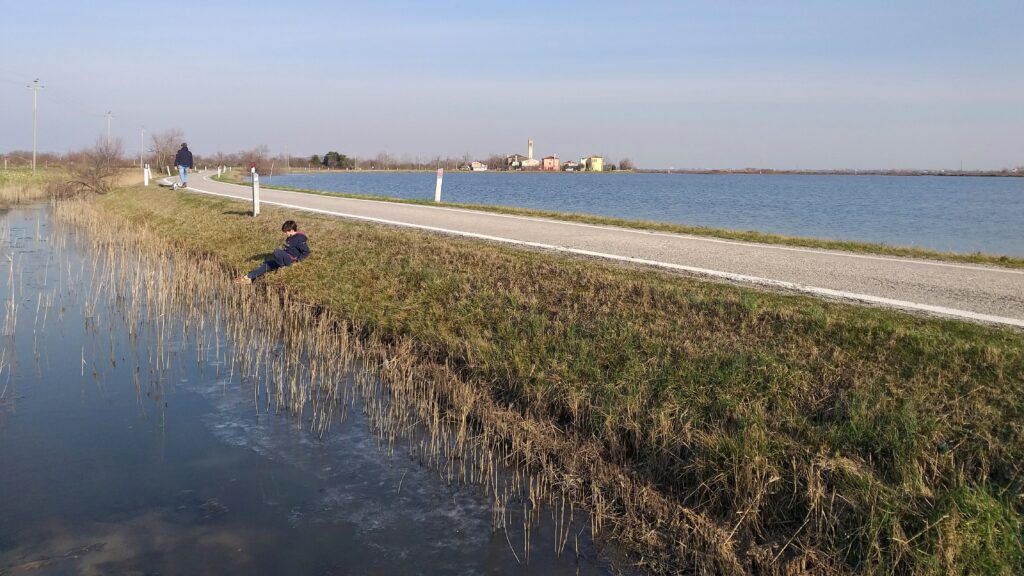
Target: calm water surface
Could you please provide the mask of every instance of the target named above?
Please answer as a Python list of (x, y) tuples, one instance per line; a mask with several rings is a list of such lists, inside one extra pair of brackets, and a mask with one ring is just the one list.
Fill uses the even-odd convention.
[[(113, 294), (91, 288), (94, 255), (77, 239), (53, 235), (48, 208), (33, 208), (0, 215), (0, 294), (5, 312), (0, 374), (0, 574), (578, 574), (611, 573), (583, 530), (579, 563), (572, 549), (556, 559), (550, 526), (537, 526), (529, 565), (518, 563), (503, 532), (493, 533), (490, 503), (473, 488), (453, 489), (397, 446), (394, 457), (386, 457), (356, 409), (321, 441), (288, 415), (256, 413), (251, 389), (209, 350), (200, 350), (170, 318), (162, 340), (124, 314)], [(522, 559), (522, 535), (509, 531)], [(136, 325), (136, 337), (128, 337), (128, 325)]]
[[(1024, 178), (770, 175), (613, 174), (468, 173), (445, 173), (442, 199), (451, 202), (509, 206), (740, 230), (751, 230), (797, 236), (872, 242), (968, 253), (976, 251), (1024, 257)], [(433, 200), (435, 181), (434, 173), (355, 173), (295, 174), (264, 179), (265, 183), (329, 191), (371, 194), (409, 199)]]

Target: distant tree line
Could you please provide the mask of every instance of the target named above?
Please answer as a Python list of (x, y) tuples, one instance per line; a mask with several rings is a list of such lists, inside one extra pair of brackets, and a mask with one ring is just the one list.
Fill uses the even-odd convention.
[[(448, 156), (444, 157), (439, 155), (427, 158), (409, 155), (395, 156), (387, 152), (381, 152), (370, 158), (360, 158), (343, 154), (336, 151), (330, 151), (323, 155), (313, 154), (305, 163), (305, 168), (316, 169), (321, 168), (347, 170), (430, 170), (441, 168), (448, 170), (468, 170), (473, 161), (483, 162), (491, 171), (503, 171), (508, 169), (505, 155), (493, 153), (485, 157), (475, 157), (468, 153), (458, 157)], [(634, 170), (635, 166), (631, 159), (623, 158), (618, 165), (610, 163), (605, 164), (605, 170)], [(299, 167), (300, 163), (293, 161), (291, 167)]]
[[(447, 156), (437, 155), (428, 157), (414, 156), (408, 154), (397, 156), (384, 150), (372, 157), (358, 157), (331, 150), (322, 155), (314, 154), (308, 157), (293, 158), (283, 154), (271, 155), (268, 145), (261, 144), (247, 150), (229, 153), (208, 151), (201, 142), (192, 142), (189, 147), (193, 154), (197, 167), (233, 166), (245, 169), (255, 165), (260, 174), (282, 174), (294, 169), (317, 170), (325, 169), (340, 170), (432, 170), (440, 168), (450, 171), (468, 169), (473, 161), (484, 162), (492, 172), (508, 170), (505, 154), (492, 153), (486, 156), (475, 156), (467, 152), (461, 156)], [(155, 172), (163, 172), (172, 167), (174, 158), (182, 143), (187, 142), (184, 132), (176, 127), (164, 131), (149, 134), (146, 150), (142, 154), (144, 163), (149, 164)], [(0, 169), (5, 160), (9, 168), (19, 168), (31, 166), (32, 151), (19, 151), (0, 154)], [(62, 165), (70, 162), (75, 153), (61, 154), (41, 152), (37, 154), (37, 164), (44, 167)], [(126, 151), (124, 161), (126, 165), (136, 165), (139, 160), (139, 154)], [(619, 161), (618, 170), (631, 170), (635, 167), (628, 157)], [(610, 163), (605, 165), (605, 170), (615, 170), (616, 166)]]
[[(445, 157), (439, 155), (426, 158), (408, 155), (396, 156), (388, 152), (381, 152), (374, 156), (362, 158), (348, 155), (335, 151), (331, 151), (322, 155), (314, 154), (301, 163), (293, 161), (291, 165), (295, 168), (301, 166), (311, 169), (368, 170), (433, 170), (439, 168), (450, 170), (456, 170), (467, 168), (476, 158), (469, 154), (458, 157), (449, 156)], [(486, 159), (479, 159), (494, 169), (503, 169), (505, 164), (505, 157), (501, 155), (492, 155)]]
[[(289, 158), (284, 155), (271, 156), (268, 145), (260, 144), (250, 149), (232, 153), (215, 152), (211, 153), (204, 150), (202, 144), (194, 142), (189, 145), (197, 167), (230, 166), (244, 168), (255, 166), (260, 174), (288, 172)], [(176, 128), (150, 135), (149, 147), (145, 152), (145, 161), (155, 170), (164, 170), (173, 164), (174, 158), (182, 143), (187, 142), (182, 130)]]
[[(0, 170), (5, 166), (10, 169), (21, 168), (30, 168), (32, 164), (32, 150), (13, 150), (0, 155)], [(37, 155), (37, 166), (41, 167), (56, 166), (66, 162), (68, 154), (40, 152)]]
[(314, 154), (310, 160), (310, 164), (314, 166), (318, 165), (332, 169), (352, 169), (356, 168), (356, 159), (347, 156), (336, 151), (330, 151), (321, 158)]

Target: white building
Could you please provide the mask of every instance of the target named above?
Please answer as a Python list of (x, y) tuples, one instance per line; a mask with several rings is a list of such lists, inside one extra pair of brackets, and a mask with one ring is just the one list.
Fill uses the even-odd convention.
[(540, 167), (541, 162), (533, 157), (533, 151), (534, 143), (531, 138), (528, 142), (528, 153), (525, 158), (517, 153), (506, 157), (507, 167), (512, 170), (533, 169)]

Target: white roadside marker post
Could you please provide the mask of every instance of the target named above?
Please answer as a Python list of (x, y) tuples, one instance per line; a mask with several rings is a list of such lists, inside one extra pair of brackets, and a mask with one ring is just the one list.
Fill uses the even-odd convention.
[(253, 217), (257, 217), (260, 212), (260, 201), (259, 197), (260, 191), (259, 180), (259, 176), (254, 167), (251, 172), (252, 176), (252, 187)]
[(149, 164), (145, 164), (143, 169), (144, 185), (146, 187), (148, 187), (149, 183), (150, 175), (150, 169)]
[(441, 196), (443, 175), (444, 169), (440, 167), (437, 171), (437, 176), (434, 201), (437, 203), (441, 203)]

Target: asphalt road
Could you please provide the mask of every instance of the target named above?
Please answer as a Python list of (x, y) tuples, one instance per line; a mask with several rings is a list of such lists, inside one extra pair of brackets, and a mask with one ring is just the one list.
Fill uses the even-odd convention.
[[(1024, 271), (993, 267), (760, 244), (678, 234), (644, 231), (472, 211), (463, 209), (352, 199), (267, 189), (261, 188), (261, 203), (363, 220), (644, 265), (723, 280), (815, 295), (821, 297), (979, 322), (1024, 327)], [(251, 188), (212, 181), (210, 172), (192, 174), (190, 191), (251, 201)]]

